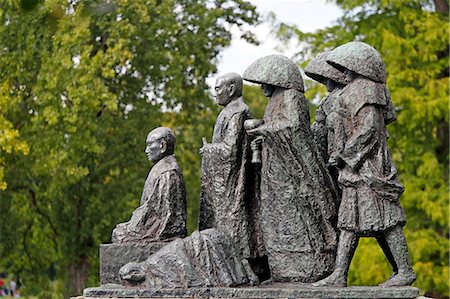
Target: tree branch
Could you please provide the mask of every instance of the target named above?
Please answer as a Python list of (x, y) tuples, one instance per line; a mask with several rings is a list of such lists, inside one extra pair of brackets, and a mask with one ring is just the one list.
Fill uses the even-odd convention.
[(27, 189), (30, 195), (30, 200), (32, 205), (35, 209), (37, 213), (45, 219), (48, 223), (53, 233), (52, 239), (54, 243), (55, 247), (57, 247), (57, 242), (56, 238), (58, 235), (58, 233), (50, 217), (45, 213), (41, 210), (37, 202), (36, 195), (36, 194), (33, 189), (29, 188)]

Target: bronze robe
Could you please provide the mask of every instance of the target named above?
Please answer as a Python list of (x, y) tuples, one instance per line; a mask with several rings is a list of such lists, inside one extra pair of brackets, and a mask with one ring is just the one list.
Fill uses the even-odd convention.
[(361, 235), (374, 235), (378, 232), (386, 230), (398, 224), (403, 225), (407, 222), (403, 209), (400, 205), (399, 198), (404, 189), (397, 177), (397, 172), (389, 151), (387, 147), (388, 134), (386, 128), (386, 124), (394, 120), (395, 116), (391, 100), (385, 85), (360, 77), (344, 87), (335, 99), (335, 103), (327, 116), (327, 125), (332, 132), (339, 132), (340, 137), (328, 138), (329, 153), (340, 156), (345, 163), (345, 167), (339, 171), (339, 184), (342, 189), (342, 197), (338, 217), (338, 228), (353, 231)]
[(262, 157), (261, 184), (261, 213), (263, 236), (268, 256), (273, 281), (298, 281), (309, 282), (316, 281), (327, 275), (333, 270), (334, 262), (334, 252), (336, 245), (336, 232), (332, 224), (336, 214), (336, 190), (333, 181), (326, 168), (324, 161), (315, 144), (313, 135), (310, 129), (310, 123), (308, 106), (303, 93), (294, 89), (277, 88), (267, 106), (264, 117), (265, 124), (256, 129), (264, 136)]
[(250, 257), (249, 213), (246, 202), (246, 189), (249, 150), (247, 136), (243, 126), (245, 120), (251, 118), (248, 106), (240, 98), (231, 102), (220, 112), (215, 125), (212, 143), (204, 146), (202, 151), (202, 177), (200, 203), (199, 229), (216, 228), (231, 236), (245, 258)]
[(114, 230), (112, 236), (112, 242), (149, 241), (153, 241), (169, 239), (177, 237), (184, 237), (187, 235), (186, 224), (186, 194), (183, 176), (174, 156), (170, 155), (163, 158), (154, 165), (150, 171), (146, 180), (141, 198), (140, 205), (133, 213), (129, 221), (125, 223), (118, 224)]
[[(316, 112), (315, 120), (311, 127), (317, 147), (325, 162), (327, 162), (330, 158), (334, 159), (336, 155), (335, 150), (337, 147), (342, 148), (344, 143), (345, 137), (343, 126), (336, 123), (334, 126), (327, 126), (327, 122), (330, 123), (333, 119), (334, 106), (337, 102), (336, 97), (340, 96), (342, 88), (337, 87), (329, 93), (321, 103)], [(337, 182), (337, 175), (333, 169), (329, 169), (332, 173), (334, 181)]]
[(139, 263), (128, 263), (120, 269), (119, 274), (124, 285), (135, 285), (137, 281), (133, 281), (133, 276), (139, 275), (146, 278), (138, 285), (142, 288), (178, 288), (201, 287), (230, 287), (256, 284), (258, 279), (251, 269), (247, 261), (242, 258), (230, 236), (216, 229), (209, 229), (201, 231), (195, 231), (189, 237), (177, 239), (169, 243), (153, 254), (146, 261)]

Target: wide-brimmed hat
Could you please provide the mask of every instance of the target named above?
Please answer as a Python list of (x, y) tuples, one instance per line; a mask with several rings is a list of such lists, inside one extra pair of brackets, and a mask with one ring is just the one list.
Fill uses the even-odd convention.
[(300, 70), (294, 62), (288, 58), (282, 55), (269, 55), (258, 59), (249, 66), (245, 71), (243, 75), (243, 79), (250, 82), (261, 84), (268, 84), (289, 89), (296, 89), (304, 93), (304, 85)]
[(363, 42), (357, 42), (353, 41), (337, 47), (328, 55), (326, 61), (339, 69), (345, 68), (370, 79), (377, 82), (386, 83), (386, 71), (385, 66), (378, 51), (373, 47)]
[(316, 81), (325, 85), (326, 85), (326, 79), (330, 79), (338, 83), (343, 84), (347, 84), (348, 80), (345, 74), (329, 64), (326, 60), (330, 53), (330, 51), (326, 51), (318, 55), (312, 60), (308, 64), (305, 69), (305, 74)]

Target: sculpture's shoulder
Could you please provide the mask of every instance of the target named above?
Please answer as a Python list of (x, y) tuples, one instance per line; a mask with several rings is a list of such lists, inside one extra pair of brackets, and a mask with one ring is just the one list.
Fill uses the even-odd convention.
[(381, 83), (375, 82), (366, 78), (361, 77), (356, 79), (351, 83), (349, 84), (343, 89), (342, 96), (344, 98), (344, 102), (347, 102), (350, 109), (351, 114), (355, 115), (366, 105), (375, 105), (380, 106), (384, 108), (389, 104), (389, 100), (386, 96), (386, 86)]
[(339, 97), (341, 96), (342, 92), (343, 89), (338, 87), (339, 88), (336, 88), (332, 91), (324, 98), (320, 104), (320, 108), (324, 113), (325, 115), (329, 115), (334, 109), (334, 105), (336, 105), (336, 103)]
[(235, 115), (236, 114), (250, 115), (250, 110), (247, 104), (246, 105), (242, 97), (240, 97), (229, 104), (223, 109), (231, 116)]
[(173, 172), (179, 174), (181, 174), (181, 170), (178, 164), (174, 155), (170, 155), (165, 157), (156, 163), (153, 167), (150, 172), (150, 175), (154, 177), (158, 177), (163, 174), (167, 172)]

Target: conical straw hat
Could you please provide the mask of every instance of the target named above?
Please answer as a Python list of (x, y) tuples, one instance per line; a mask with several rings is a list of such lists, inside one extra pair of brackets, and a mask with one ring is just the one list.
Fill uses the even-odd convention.
[(269, 55), (258, 59), (249, 66), (245, 71), (243, 75), (243, 79), (254, 83), (263, 84), (263, 83), (285, 88), (290, 89), (296, 89), (304, 93), (304, 85), (300, 70), (294, 62), (288, 58), (282, 55)]
[(330, 64), (339, 69), (345, 68), (355, 72), (374, 81), (382, 83), (386, 83), (386, 72), (384, 63), (382, 60), (380, 55), (374, 47), (362, 42), (349, 42), (334, 49), (329, 55), (326, 60)]
[(347, 85), (348, 81), (345, 74), (337, 69), (333, 67), (328, 63), (326, 62), (326, 58), (329, 56), (330, 52), (329, 50), (318, 55), (312, 60), (309, 63), (306, 67), (305, 70), (306, 75), (318, 82), (326, 85), (326, 79), (330, 79), (338, 83)]

